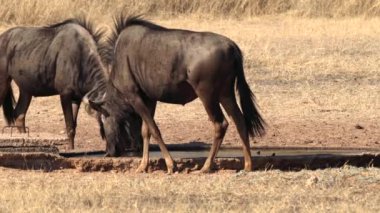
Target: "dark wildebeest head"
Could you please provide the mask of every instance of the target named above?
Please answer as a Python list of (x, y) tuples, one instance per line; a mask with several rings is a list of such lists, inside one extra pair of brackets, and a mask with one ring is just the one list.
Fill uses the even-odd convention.
[(102, 97), (98, 99), (88, 99), (89, 106), (97, 111), (97, 118), (100, 128), (101, 137), (106, 140), (106, 156), (121, 156), (128, 150), (136, 152), (141, 152), (142, 148), (142, 139), (140, 131), (141, 131), (142, 121), (140, 117), (134, 111), (130, 104), (126, 102), (120, 92), (110, 84), (107, 87), (106, 91)]

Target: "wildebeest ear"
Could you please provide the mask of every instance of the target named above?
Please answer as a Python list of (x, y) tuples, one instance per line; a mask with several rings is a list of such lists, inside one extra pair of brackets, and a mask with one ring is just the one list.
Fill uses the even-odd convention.
[(108, 117), (110, 115), (108, 111), (103, 107), (104, 103), (104, 101), (98, 102), (96, 102), (89, 100), (89, 103), (90, 107), (94, 109), (102, 114), (106, 117)]

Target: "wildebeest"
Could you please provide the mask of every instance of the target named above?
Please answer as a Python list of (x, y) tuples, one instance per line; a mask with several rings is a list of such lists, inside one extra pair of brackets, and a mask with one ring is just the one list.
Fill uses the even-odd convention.
[[(0, 35), (0, 106), (3, 105), (3, 111), (8, 125), (13, 125), (17, 126), (20, 132), (25, 132), (25, 119), (26, 113), (31, 101), (32, 96), (49, 96), (59, 94), (65, 119), (67, 134), (69, 138), (70, 142), (69, 148), (73, 149), (78, 110), (82, 99), (87, 93), (90, 98), (96, 98), (96, 95), (105, 94), (97, 92), (105, 89), (106, 85), (106, 73), (98, 53), (99, 41), (102, 35), (102, 31), (94, 30), (93, 24), (84, 18), (68, 19), (56, 24), (44, 27), (16, 27), (8, 30)], [(13, 94), (11, 84), (12, 80), (16, 83), (20, 91), (19, 99), (15, 108), (13, 108)]]
[[(229, 38), (210, 32), (196, 32), (178, 29), (168, 29), (137, 17), (126, 17), (122, 15), (115, 19), (114, 33), (109, 39), (109, 50), (108, 58), (112, 68), (109, 78), (109, 84), (103, 99), (88, 99), (91, 106), (102, 112), (102, 123), (108, 147), (116, 147), (107, 150), (109, 155), (116, 155), (121, 151), (119, 143), (123, 140), (120, 136), (120, 122), (126, 122), (128, 137), (137, 138), (142, 132), (143, 142), (143, 158), (137, 172), (147, 171), (149, 159), (149, 140), (151, 135), (156, 139), (166, 162), (168, 173), (173, 173), (174, 163), (165, 145), (158, 127), (153, 119), (157, 101), (168, 103), (184, 105), (199, 97), (205, 108), (214, 127), (214, 140), (208, 157), (200, 172), (208, 172), (224, 137), (228, 124), (221, 109), (220, 103), (236, 125), (243, 144), (243, 148), (245, 163), (244, 169), (251, 172), (252, 166), (249, 139), (249, 135), (254, 136), (265, 134), (265, 123), (256, 107), (255, 98), (246, 81), (243, 69), (243, 56), (238, 46)], [(235, 85), (240, 96), (240, 102), (243, 114), (237, 104), (234, 90)], [(143, 123), (140, 131), (141, 119)]]

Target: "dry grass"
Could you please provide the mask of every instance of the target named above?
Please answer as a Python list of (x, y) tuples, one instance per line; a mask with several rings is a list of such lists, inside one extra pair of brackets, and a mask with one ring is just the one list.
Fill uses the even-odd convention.
[(94, 19), (101, 21), (108, 20), (112, 15), (121, 11), (137, 14), (146, 14), (150, 16), (171, 18), (184, 15), (189, 16), (215, 18), (246, 18), (264, 15), (274, 15), (283, 14), (298, 17), (354, 17), (358, 16), (373, 17), (380, 15), (380, 0), (272, 0), (213, 0), (209, 1), (201, 0), (158, 0), (154, 1), (146, 0), (102, 0), (80, 1), (42, 0), (26, 0), (20, 1), (4, 0), (0, 0), (0, 19), (2, 23), (21, 24), (37, 24), (50, 23), (80, 14), (87, 14)]
[(223, 173), (207, 175), (176, 175), (168, 176), (160, 173), (145, 175), (135, 175), (116, 173), (80, 173), (73, 171), (69, 171), (49, 173), (0, 169), (0, 212), (99, 212), (103, 211), (112, 212), (270, 212), (379, 212), (380, 194), (380, 170), (373, 168), (368, 169), (349, 167), (340, 169), (330, 169), (315, 171), (288, 172), (272, 171), (245, 173)]

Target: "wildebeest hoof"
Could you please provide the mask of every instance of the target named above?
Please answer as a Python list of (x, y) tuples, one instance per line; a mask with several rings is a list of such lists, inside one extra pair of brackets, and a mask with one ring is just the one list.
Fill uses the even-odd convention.
[(148, 166), (146, 165), (141, 165), (137, 168), (136, 173), (147, 173), (148, 169)]
[(247, 172), (251, 172), (252, 170), (252, 165), (250, 164), (246, 164), (244, 167), (244, 171)]
[(147, 173), (147, 169), (139, 168), (136, 170), (136, 173)]
[(173, 174), (175, 173), (173, 172), (178, 170), (175, 164), (172, 166), (167, 166), (167, 174)]
[(201, 170), (197, 170), (192, 172), (192, 174), (206, 174), (211, 172), (210, 168), (202, 168)]
[(116, 152), (112, 152), (106, 151), (106, 155), (105, 153), (104, 157), (120, 157), (120, 154)]
[(74, 145), (72, 144), (68, 144), (67, 147), (68, 150), (73, 150), (74, 149)]
[(252, 167), (245, 167), (244, 170), (246, 172), (252, 172)]
[(174, 174), (174, 168), (172, 167), (173, 168), (168, 168), (167, 170), (167, 174), (172, 175), (170, 174)]

